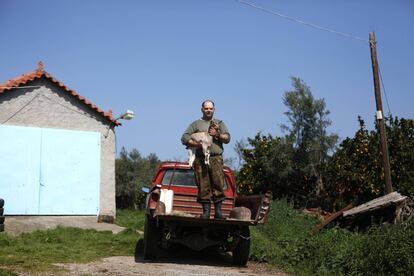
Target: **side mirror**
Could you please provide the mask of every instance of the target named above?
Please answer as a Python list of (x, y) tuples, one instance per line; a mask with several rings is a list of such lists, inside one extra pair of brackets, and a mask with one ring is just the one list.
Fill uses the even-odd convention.
[(141, 189), (144, 193), (148, 194), (150, 191), (151, 190), (147, 187), (142, 187), (142, 189)]

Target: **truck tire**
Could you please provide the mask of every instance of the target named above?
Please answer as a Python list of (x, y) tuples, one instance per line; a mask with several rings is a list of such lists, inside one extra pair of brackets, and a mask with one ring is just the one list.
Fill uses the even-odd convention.
[(4, 230), (4, 224), (0, 224), (0, 232), (3, 232)]
[(135, 262), (139, 262), (139, 258), (143, 256), (144, 242), (142, 238), (140, 238), (137, 242), (136, 244), (134, 257), (135, 261)]
[(146, 215), (145, 221), (144, 232), (144, 252), (143, 256), (145, 260), (149, 260), (158, 258), (157, 257), (158, 249), (158, 244), (160, 236), (160, 231), (155, 220)]
[(0, 224), (4, 224), (5, 218), (4, 216), (0, 216)]
[(2, 216), (4, 212), (4, 208), (0, 208), (0, 216)]
[(236, 247), (233, 251), (233, 263), (236, 265), (240, 266), (244, 266), (246, 265), (249, 258), (250, 248), (250, 231), (248, 226), (244, 226), (241, 230), (240, 234), (240, 238), (238, 243)]
[(4, 205), (4, 199), (1, 199), (0, 197), (0, 207), (1, 209)]

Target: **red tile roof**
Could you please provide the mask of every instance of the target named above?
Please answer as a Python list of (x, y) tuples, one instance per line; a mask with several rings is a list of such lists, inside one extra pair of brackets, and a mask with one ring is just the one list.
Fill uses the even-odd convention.
[(44, 77), (60, 87), (69, 94), (76, 98), (78, 100), (86, 105), (93, 110), (97, 112), (110, 121), (116, 125), (120, 125), (120, 122), (116, 121), (112, 116), (112, 112), (111, 108), (108, 112), (105, 112), (89, 101), (75, 92), (53, 77), (43, 69), (43, 63), (40, 61), (37, 69), (33, 71), (14, 78), (7, 81), (3, 83), (0, 83), (0, 94), (5, 93), (11, 90), (16, 87), (18, 87), (36, 79), (41, 79), (39, 78)]

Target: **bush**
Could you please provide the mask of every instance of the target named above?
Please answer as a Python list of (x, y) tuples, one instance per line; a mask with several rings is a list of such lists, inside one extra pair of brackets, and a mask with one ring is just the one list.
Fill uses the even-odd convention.
[(309, 235), (310, 230), (314, 227), (317, 221), (313, 218), (302, 214), (292, 208), (286, 200), (273, 202), (268, 224), (256, 228), (252, 233), (252, 249), (251, 256), (252, 260), (264, 261), (298, 274), (335, 275), (339, 274), (354, 275), (388, 275), (403, 274), (407, 275), (414, 271), (414, 222), (407, 225), (388, 225), (374, 226), (368, 232), (359, 233), (337, 228), (325, 229), (314, 235)]

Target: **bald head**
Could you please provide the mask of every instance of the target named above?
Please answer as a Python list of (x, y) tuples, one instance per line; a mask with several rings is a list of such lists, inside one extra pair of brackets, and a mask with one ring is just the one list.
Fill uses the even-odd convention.
[(213, 117), (215, 109), (214, 104), (214, 102), (210, 100), (207, 100), (202, 103), (202, 105), (201, 110), (203, 114), (203, 119), (206, 120), (211, 120)]
[(204, 108), (204, 105), (207, 103), (211, 103), (213, 107), (215, 106), (214, 102), (211, 100), (205, 100), (204, 102), (203, 100), (201, 107)]

